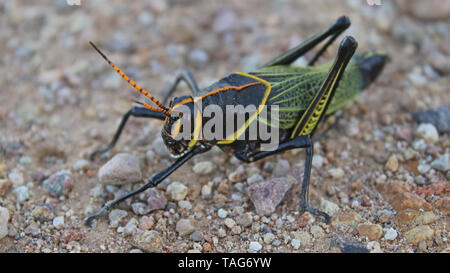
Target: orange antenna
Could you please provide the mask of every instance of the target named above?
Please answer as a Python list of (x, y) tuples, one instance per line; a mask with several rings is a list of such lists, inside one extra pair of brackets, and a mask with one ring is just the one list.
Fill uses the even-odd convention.
[(170, 117), (169, 111), (168, 113), (166, 110), (162, 109), (152, 106), (151, 106), (146, 103), (142, 102), (132, 99), (132, 101), (136, 103), (141, 105), (150, 110), (161, 112), (167, 116), (168, 116)]
[(144, 89), (142, 88), (133, 81), (126, 75), (115, 65), (96, 47), (94, 43), (90, 41), (90, 45), (103, 57), (116, 72), (132, 86), (136, 89), (142, 94), (149, 98), (150, 99), (162, 109), (167, 113), (168, 113), (169, 109), (167, 108), (155, 98), (148, 92)]

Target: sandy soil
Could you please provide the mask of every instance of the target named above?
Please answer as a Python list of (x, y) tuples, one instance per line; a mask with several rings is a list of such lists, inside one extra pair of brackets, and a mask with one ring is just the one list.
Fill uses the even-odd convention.
[[(448, 252), (450, 171), (433, 167), (432, 161), (450, 154), (449, 133), (441, 132), (437, 138), (424, 136), (412, 116), (413, 112), (449, 104), (449, 9), (439, 1), (431, 1), (426, 11), (401, 1), (373, 7), (362, 1), (258, 1), (139, 1), (81, 1), (81, 6), (68, 6), (65, 1), (3, 1), (0, 5), (0, 46), (3, 52), (0, 64), (0, 206), (8, 210), (9, 218), (3, 221), (8, 233), (0, 242), (0, 252), (138, 252), (143, 251), (190, 252), (342, 252), (353, 250), (379, 252)], [(86, 215), (100, 208), (119, 189), (110, 186), (97, 188), (99, 195), (92, 191), (98, 184), (97, 170), (118, 152), (130, 153), (139, 158), (143, 176), (147, 177), (174, 161), (157, 145), (162, 122), (137, 119), (130, 120), (116, 148), (98, 160), (86, 164), (79, 170), (74, 166), (96, 149), (110, 140), (122, 115), (134, 104), (129, 100), (139, 95), (114, 72), (88, 44), (90, 40), (96, 42), (120, 68), (158, 97), (163, 97), (163, 90), (173, 79), (175, 71), (181, 67), (190, 68), (202, 88), (233, 71), (246, 71), (268, 60), (309, 37), (334, 21), (340, 14), (349, 16), (353, 24), (346, 34), (355, 36), (359, 43), (359, 51), (378, 49), (388, 52), (392, 59), (379, 79), (354, 102), (338, 113), (340, 128), (329, 132), (314, 148), (322, 160), (321, 166), (312, 170), (311, 203), (333, 211), (333, 224), (323, 224), (319, 218), (297, 214), (299, 182), (290, 190), (274, 213), (268, 216), (258, 216), (246, 191), (249, 177), (258, 173), (264, 180), (271, 177), (271, 164), (280, 168), (302, 168), (304, 161), (304, 151), (287, 152), (244, 167), (243, 177), (234, 183), (227, 178), (242, 164), (217, 150), (202, 155), (183, 166), (158, 188), (169, 201), (165, 210), (157, 210), (145, 216), (135, 214), (129, 207), (122, 207), (128, 214), (113, 228), (105, 215), (91, 229), (82, 225)], [(62, 170), (70, 170), (73, 188), (65, 194), (55, 198), (43, 186), (44, 178)], [(173, 199), (165, 190), (172, 181), (178, 181), (190, 188), (183, 205)], [(181, 235), (177, 225), (181, 219), (189, 219), (201, 233)], [(216, 167), (204, 176), (193, 172), (195, 163), (211, 160)], [(248, 212), (250, 225), (226, 222)], [(202, 197), (202, 188), (212, 182), (212, 199)], [(324, 62), (334, 57), (337, 43), (320, 60)], [(155, 221), (148, 231), (143, 230), (138, 222)], [(141, 237), (142, 233), (156, 237), (150, 244)], [(121, 186), (124, 191), (137, 187), (138, 183)], [(176, 94), (187, 94), (188, 90), (183, 84)], [(217, 214), (220, 207), (228, 213), (223, 219)], [(58, 216), (64, 219), (62, 226), (54, 221)], [(119, 229), (129, 223), (130, 233)]]

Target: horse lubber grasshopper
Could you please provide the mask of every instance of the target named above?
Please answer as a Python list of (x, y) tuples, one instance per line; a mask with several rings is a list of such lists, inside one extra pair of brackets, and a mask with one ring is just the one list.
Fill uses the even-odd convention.
[[(113, 148), (119, 138), (126, 123), (130, 116), (159, 119), (165, 121), (161, 134), (164, 142), (168, 149), (177, 159), (173, 164), (154, 174), (149, 178), (147, 183), (113, 201), (108, 202), (98, 213), (86, 219), (87, 225), (118, 203), (149, 188), (155, 187), (167, 177), (194, 156), (206, 152), (216, 145), (226, 152), (230, 153), (243, 162), (254, 162), (270, 155), (297, 148), (306, 148), (306, 159), (300, 201), (300, 213), (307, 211), (314, 215), (324, 217), (326, 222), (330, 221), (329, 215), (309, 205), (308, 198), (308, 190), (313, 152), (312, 138), (320, 121), (329, 116), (359, 94), (371, 83), (375, 80), (382, 70), (388, 58), (386, 54), (373, 51), (354, 56), (357, 46), (356, 40), (350, 36), (345, 37), (340, 44), (335, 61), (326, 65), (313, 66), (318, 59), (340, 34), (350, 26), (350, 19), (343, 15), (331, 25), (303, 43), (270, 61), (255, 71), (246, 73), (239, 72), (233, 73), (204, 89), (200, 89), (191, 73), (185, 69), (180, 72), (171, 86), (163, 104), (131, 80), (92, 43), (91, 44), (113, 68), (129, 83), (142, 94), (154, 102), (156, 106), (136, 101), (141, 106), (134, 106), (124, 115), (112, 141), (104, 148), (98, 150), (91, 154), (91, 159)], [(262, 142), (259, 138), (255, 140), (242, 140), (237, 137), (247, 130), (249, 122), (243, 127), (237, 129), (231, 138), (209, 140), (199, 139), (199, 132), (207, 118), (195, 114), (201, 101), (200, 110), (209, 105), (216, 104), (220, 107), (231, 104), (277, 106), (279, 110), (278, 125), (274, 130), (279, 130), (279, 145), (274, 150), (260, 150)], [(193, 130), (189, 131), (191, 139), (176, 139), (176, 135), (180, 132), (180, 119), (182, 115), (175, 110), (180, 106), (184, 106), (191, 110)], [(327, 41), (305, 67), (291, 66), (294, 61), (327, 39)], [(168, 108), (165, 103), (174, 92), (181, 81), (185, 82), (194, 94), (172, 98)], [(257, 112), (255, 116), (248, 118), (250, 122), (262, 122)]]

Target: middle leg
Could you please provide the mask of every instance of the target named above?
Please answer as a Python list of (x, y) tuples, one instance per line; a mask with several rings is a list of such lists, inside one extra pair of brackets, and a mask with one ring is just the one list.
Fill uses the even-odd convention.
[(168, 90), (166, 95), (163, 101), (163, 104), (166, 104), (171, 95), (173, 94), (177, 87), (180, 82), (183, 81), (186, 83), (193, 93), (194, 95), (200, 92), (200, 90), (195, 79), (190, 71), (185, 69), (183, 69), (178, 72), (177, 73), (175, 80), (172, 84)]

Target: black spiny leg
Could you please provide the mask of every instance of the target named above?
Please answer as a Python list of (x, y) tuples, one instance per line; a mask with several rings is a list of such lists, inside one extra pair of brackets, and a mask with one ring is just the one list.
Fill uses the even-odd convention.
[(122, 132), (124, 127), (130, 116), (136, 117), (153, 118), (157, 119), (164, 120), (166, 116), (163, 113), (156, 111), (151, 110), (144, 107), (140, 107), (134, 106), (136, 107), (131, 108), (123, 117), (119, 126), (112, 140), (109, 144), (104, 147), (97, 150), (92, 153), (91, 152), (90, 159), (93, 161), (98, 154), (102, 154), (113, 148), (118, 140)]
[(91, 226), (91, 222), (95, 219), (100, 217), (117, 204), (124, 200), (144, 191), (149, 188), (155, 187), (176, 170), (195, 155), (201, 153), (208, 151), (211, 147), (197, 146), (192, 149), (192, 150), (181, 157), (171, 165), (156, 173), (149, 178), (147, 183), (136, 189), (112, 201), (107, 202), (101, 210), (94, 215), (88, 217), (85, 221), (85, 225)]
[(300, 202), (300, 212), (303, 213), (307, 211), (314, 215), (324, 217), (326, 223), (329, 223), (331, 218), (328, 214), (313, 207), (309, 206), (309, 188), (311, 169), (313, 154), (313, 145), (309, 135), (307, 135), (307, 148), (306, 146), (307, 152), (304, 172), (304, 176), (302, 186)]
[(173, 94), (177, 87), (180, 82), (183, 81), (186, 83), (193, 93), (194, 95), (198, 93), (199, 93), (200, 89), (199, 89), (195, 79), (189, 70), (183, 69), (177, 73), (175, 81), (173, 83), (167, 92), (167, 93), (163, 101), (163, 104), (166, 104), (171, 95)]
[(284, 53), (265, 64), (261, 67), (265, 67), (279, 65), (289, 65), (293, 62), (300, 57), (305, 54), (327, 38), (331, 36), (331, 37), (323, 47), (319, 51), (310, 62), (309, 65), (313, 65), (318, 58), (322, 55), (330, 44), (344, 31), (349, 27), (351, 23), (349, 18), (345, 16), (340, 16), (333, 24), (304, 42), (292, 49)]

